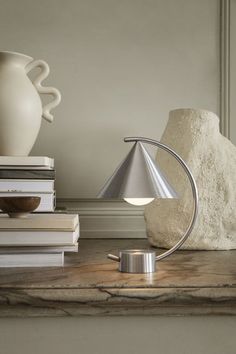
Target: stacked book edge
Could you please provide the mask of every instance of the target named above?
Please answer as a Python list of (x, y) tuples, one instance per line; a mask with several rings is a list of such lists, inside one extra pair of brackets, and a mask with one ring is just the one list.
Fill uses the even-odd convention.
[(54, 159), (48, 157), (38, 156), (0, 156), (0, 197), (7, 197), (9, 196), (14, 197), (19, 196), (23, 197), (32, 196), (37, 196), (41, 198), (40, 206), (34, 212), (54, 212), (55, 208), (55, 176)]
[(9, 216), (4, 214), (0, 214), (0, 267), (31, 267), (64, 266), (64, 252), (78, 252), (79, 224), (79, 219), (77, 214), (61, 214), (54, 213), (55, 209), (55, 176), (54, 159), (48, 157), (38, 156), (0, 156), (0, 197), (40, 197), (40, 203), (37, 209), (25, 218), (9, 218)]
[(45, 266), (62, 266), (64, 263), (64, 252), (78, 252), (79, 224), (79, 219), (77, 214), (61, 214), (53, 213), (51, 214), (31, 214), (26, 218), (10, 218), (4, 214), (0, 215), (0, 267), (23, 267), (30, 266), (34, 267)]

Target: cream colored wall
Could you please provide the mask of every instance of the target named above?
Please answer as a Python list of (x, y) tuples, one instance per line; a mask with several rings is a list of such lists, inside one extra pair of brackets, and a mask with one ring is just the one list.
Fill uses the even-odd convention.
[(1, 49), (23, 52), (38, 58), (46, 59), (51, 67), (51, 76), (46, 82), (60, 88), (62, 95), (62, 103), (55, 111), (55, 122), (51, 125), (44, 122), (33, 154), (55, 156), (57, 171), (57, 196), (62, 197), (90, 198), (95, 196), (100, 187), (129, 148), (121, 141), (124, 135), (142, 135), (154, 138), (160, 138), (170, 109), (181, 107), (205, 108), (218, 113), (219, 103), (219, 1), (213, 0), (43, 0), (0, 0), (0, 37)]
[(236, 345), (235, 332), (236, 321), (235, 317), (150, 317), (136, 317), (95, 317), (40, 319), (0, 319), (0, 354), (7, 354), (112, 354), (149, 354), (153, 353), (174, 354), (234, 354)]

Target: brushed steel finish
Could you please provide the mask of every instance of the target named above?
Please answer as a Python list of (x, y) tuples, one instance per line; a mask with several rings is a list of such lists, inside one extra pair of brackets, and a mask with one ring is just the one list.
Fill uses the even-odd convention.
[(116, 256), (112, 254), (108, 254), (107, 257), (112, 260), (119, 262), (120, 261), (120, 257)]
[[(196, 183), (192, 174), (185, 162), (176, 152), (166, 145), (152, 139), (141, 137), (127, 137), (123, 139), (126, 142), (136, 142), (133, 148), (140, 142), (148, 143), (158, 147), (169, 153), (177, 160), (184, 170), (189, 180), (191, 187), (193, 198), (193, 210), (191, 219), (188, 227), (180, 240), (169, 250), (155, 257), (155, 262), (165, 258), (170, 255), (178, 249), (179, 249), (189, 236), (196, 222), (198, 211), (198, 193)], [(142, 274), (144, 269), (146, 269), (150, 266), (149, 261), (144, 255), (144, 250), (140, 251), (139, 260), (135, 260), (135, 252), (138, 250), (129, 250), (124, 256), (121, 250), (119, 257), (112, 255), (108, 255), (109, 258), (120, 262), (119, 265), (119, 271), (135, 273), (132, 269), (139, 269)], [(100, 197), (106, 196), (106, 188), (109, 192), (109, 197), (116, 197), (118, 190), (116, 184), (118, 179), (125, 176), (124, 169), (129, 169), (129, 162), (133, 160), (128, 156), (108, 181), (105, 185), (100, 194)], [(165, 178), (162, 180), (164, 184), (167, 182), (163, 190), (172, 191), (175, 193), (174, 191)], [(141, 155), (148, 159), (145, 152), (143, 151), (143, 147), (141, 144)], [(169, 198), (164, 194), (160, 193), (158, 198)], [(156, 194), (145, 196), (146, 197), (157, 197)], [(135, 193), (132, 197), (139, 197)], [(112, 185), (113, 181), (115, 184), (115, 189)], [(161, 182), (160, 177), (156, 181)], [(154, 188), (155, 192), (160, 189)], [(131, 156), (135, 153), (131, 151)], [(122, 257), (126, 260), (122, 262)], [(135, 264), (133, 267), (129, 264)], [(147, 183), (148, 179), (143, 182)], [(114, 192), (114, 196), (112, 195), (112, 191)], [(170, 198), (174, 198), (173, 194)], [(141, 160), (140, 158), (136, 163)], [(133, 186), (137, 188), (137, 185)], [(124, 186), (122, 190), (125, 190)], [(139, 267), (137, 264), (141, 264)], [(160, 172), (158, 168), (156, 169)]]
[(141, 142), (135, 141), (134, 145), (128, 154), (102, 188), (97, 197), (100, 198), (115, 198), (119, 199), (124, 198), (178, 198), (177, 194), (172, 186), (171, 186), (162, 172)]
[(123, 272), (132, 273), (150, 273), (155, 272), (156, 268), (156, 255), (155, 251), (151, 250), (137, 249), (133, 249), (135, 250), (123, 250), (119, 252), (119, 260), (120, 258), (119, 267), (119, 271)]

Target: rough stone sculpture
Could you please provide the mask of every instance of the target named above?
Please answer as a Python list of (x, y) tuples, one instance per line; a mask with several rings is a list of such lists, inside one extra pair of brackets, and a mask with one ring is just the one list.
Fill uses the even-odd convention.
[[(181, 249), (216, 250), (236, 249), (236, 147), (226, 138), (219, 133), (219, 119), (215, 114), (205, 110), (179, 109), (170, 112), (169, 120), (161, 140), (165, 144), (171, 147), (182, 157), (189, 167), (196, 181), (199, 194), (199, 212), (196, 226), (187, 240), (183, 245)], [(190, 222), (193, 204), (191, 190), (187, 177), (181, 167), (169, 154), (161, 150), (157, 154), (157, 161), (171, 183), (179, 194), (180, 199), (174, 199), (156, 200), (145, 208), (145, 214), (148, 239), (152, 245), (165, 248), (170, 248), (179, 240)]]

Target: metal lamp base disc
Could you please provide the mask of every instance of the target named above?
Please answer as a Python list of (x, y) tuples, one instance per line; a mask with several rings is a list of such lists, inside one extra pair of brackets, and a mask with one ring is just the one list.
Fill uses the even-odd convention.
[(129, 273), (151, 273), (156, 271), (156, 252), (152, 250), (136, 249), (132, 250), (123, 250), (119, 252), (119, 271)]

